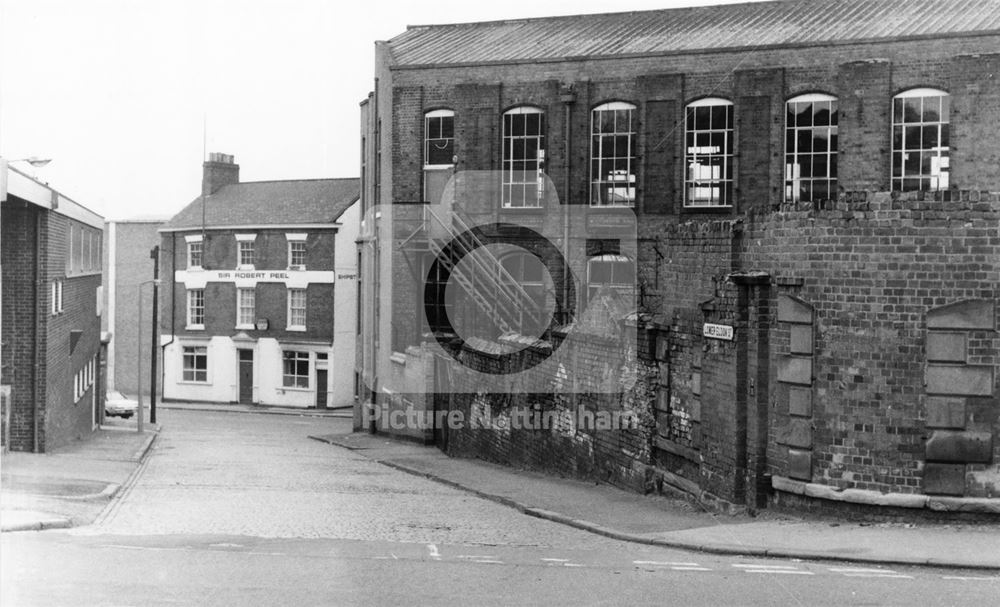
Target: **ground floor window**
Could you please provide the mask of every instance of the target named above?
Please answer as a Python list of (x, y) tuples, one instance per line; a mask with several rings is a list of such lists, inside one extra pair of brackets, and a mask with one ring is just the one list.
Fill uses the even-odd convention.
[(300, 351), (285, 351), (283, 354), (283, 387), (309, 388), (309, 353)]
[(185, 346), (183, 349), (182, 377), (184, 381), (197, 382), (207, 382), (207, 346)]

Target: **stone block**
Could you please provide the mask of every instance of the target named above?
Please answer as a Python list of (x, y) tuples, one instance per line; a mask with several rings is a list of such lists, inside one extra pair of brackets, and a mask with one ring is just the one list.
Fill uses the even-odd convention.
[(994, 382), (994, 370), (992, 366), (952, 365), (928, 364), (925, 370), (925, 389), (928, 394), (943, 395), (974, 396), (988, 396), (992, 394)]
[(783, 433), (783, 438), (782, 442), (788, 446), (809, 449), (812, 447), (812, 423), (811, 419), (791, 418)]
[(657, 411), (666, 412), (670, 412), (669, 392), (665, 389), (661, 389), (657, 391), (657, 394), (655, 403), (655, 407)]
[(965, 491), (965, 464), (950, 464), (928, 463), (924, 466), (923, 483), (923, 490), (925, 494), (940, 495), (963, 495)]
[(655, 357), (657, 361), (667, 361), (669, 354), (669, 342), (667, 333), (661, 332), (656, 334), (655, 343)]
[(960, 429), (965, 427), (966, 421), (966, 404), (964, 398), (948, 397), (937, 397), (931, 396), (926, 399), (926, 427), (931, 428)]
[(927, 329), (982, 329), (993, 330), (995, 326), (995, 319), (994, 302), (990, 300), (969, 300), (947, 305), (927, 312)]
[(798, 416), (807, 417), (812, 417), (812, 388), (789, 387), (789, 414)]
[(812, 358), (793, 356), (784, 356), (778, 359), (778, 381), (803, 385), (811, 385), (812, 381)]
[(952, 430), (935, 430), (925, 445), (925, 457), (927, 461), (977, 463), (989, 463), (992, 459), (992, 433), (988, 432), (958, 431)]
[(788, 475), (790, 478), (807, 481), (812, 481), (811, 466), (812, 464), (811, 451), (795, 449), (790, 448), (788, 451)]
[(689, 413), (692, 421), (700, 422), (702, 415), (702, 404), (700, 398), (696, 398), (691, 401), (689, 408)]
[(812, 325), (792, 325), (790, 328), (790, 352), (793, 354), (800, 354), (810, 356), (813, 354), (813, 329)]
[(812, 324), (813, 320), (813, 307), (794, 297), (782, 294), (778, 298), (778, 305), (777, 320), (780, 322), (786, 322), (800, 324)]
[(965, 363), (967, 359), (967, 337), (966, 333), (955, 332), (929, 331), (927, 335), (926, 350), (926, 357), (928, 361), (941, 362), (956, 362)]
[(701, 372), (693, 372), (691, 378), (691, 390), (692, 394), (697, 395), (701, 395)]
[(664, 386), (668, 386), (670, 381), (669, 372), (670, 372), (669, 365), (665, 363), (661, 363), (658, 365), (659, 369), (659, 381), (660, 385)]

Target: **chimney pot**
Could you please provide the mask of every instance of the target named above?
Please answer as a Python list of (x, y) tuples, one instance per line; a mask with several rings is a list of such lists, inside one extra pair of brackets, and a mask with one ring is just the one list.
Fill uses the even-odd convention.
[(209, 154), (208, 160), (203, 163), (203, 173), (202, 196), (209, 196), (225, 186), (239, 184), (239, 165), (235, 163), (233, 155), (214, 152)]

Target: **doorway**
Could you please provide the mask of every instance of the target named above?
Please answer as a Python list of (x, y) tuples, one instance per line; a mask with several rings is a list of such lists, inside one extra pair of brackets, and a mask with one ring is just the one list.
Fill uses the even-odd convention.
[(238, 349), (238, 402), (241, 404), (253, 404), (253, 373), (254, 361), (253, 350), (247, 349)]
[(323, 409), (327, 408), (327, 396), (328, 392), (327, 387), (327, 381), (328, 373), (327, 369), (316, 368), (316, 408)]

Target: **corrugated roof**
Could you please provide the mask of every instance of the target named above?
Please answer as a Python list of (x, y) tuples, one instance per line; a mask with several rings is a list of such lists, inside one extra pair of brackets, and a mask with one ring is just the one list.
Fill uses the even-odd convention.
[[(205, 223), (206, 227), (219, 226), (282, 225), (328, 223), (334, 222), (359, 196), (360, 190), (359, 179), (355, 178), (335, 179), (272, 181), (242, 183), (224, 186), (205, 200)], [(202, 198), (198, 197), (162, 226), (161, 231), (182, 228), (200, 228), (202, 224)]]
[(414, 26), (388, 42), (395, 65), (412, 65), (533, 61), (577, 57), (618, 56), (769, 46), (789, 46), (909, 37), (1000, 31), (1000, 0), (785, 0), (777, 1), (633, 12), (445, 25)]

